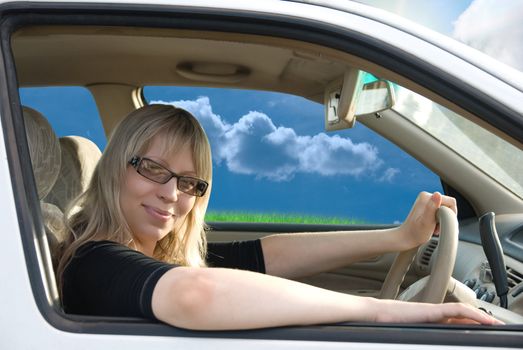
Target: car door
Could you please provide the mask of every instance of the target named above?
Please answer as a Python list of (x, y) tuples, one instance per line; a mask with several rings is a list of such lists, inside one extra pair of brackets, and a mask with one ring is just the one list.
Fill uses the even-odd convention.
[[(79, 344), (101, 348), (125, 347), (130, 349), (154, 346), (159, 348), (186, 347), (260, 347), (293, 348), (306, 346), (322, 348), (345, 346), (376, 348), (394, 348), (460, 345), (473, 347), (496, 346), (514, 347), (521, 343), (521, 331), (519, 326), (496, 329), (481, 326), (415, 325), (356, 323), (229, 332), (196, 332), (135, 319), (91, 317), (65, 314), (60, 308), (34, 176), (31, 166), (18, 89), (28, 82), (38, 85), (57, 84), (61, 76), (69, 85), (74, 82), (67, 78), (77, 73), (57, 68), (51, 82), (46, 80), (44, 60), (28, 69), (21, 58), (12, 56), (17, 39), (24, 39), (21, 29), (30, 28), (37, 31), (49, 24), (52, 28), (42, 36), (53, 35), (52, 30), (58, 30), (57, 43), (66, 42), (69, 35), (74, 40), (93, 27), (100, 33), (125, 41), (125, 37), (133, 38), (137, 31), (144, 30), (148, 36), (157, 29), (187, 31), (187, 36), (202, 35), (216, 44), (224, 33), (231, 33), (239, 38), (266, 45), (276, 40), (275, 47), (292, 42), (296, 46), (319, 46), (318, 53), (331, 53), (354, 57), (378, 72), (408, 82), (426, 94), (435, 94), (438, 99), (450, 101), (478, 116), (517, 140), (521, 140), (521, 128), (509, 129), (502, 121), (510, 120), (520, 126), (518, 113), (502, 108), (495, 98), (480, 99), (481, 94), (458, 80), (454, 72), (446, 72), (425, 56), (438, 51), (449, 62), (458, 64), (461, 60), (412, 35), (359, 14), (295, 2), (280, 2), (241, 4), (234, 2), (211, 4), (202, 1), (190, 3), (173, 1), (169, 3), (74, 3), (22, 2), (2, 4), (2, 66), (0, 80), (2, 87), (1, 113), (3, 134), (0, 167), (4, 212), (1, 217), (6, 233), (5, 253), (1, 258), (1, 270), (7, 286), (0, 292), (3, 300), (9, 300), (0, 325), (8, 331), (4, 340), (10, 347), (70, 347)], [(326, 228), (322, 226), (294, 226), (267, 224), (212, 224), (211, 239), (224, 240), (249, 238), (274, 232), (309, 231)], [(344, 277), (333, 284), (344, 288), (345, 283), (357, 285), (356, 290), (364, 293), (377, 287), (391, 261), (390, 256), (366, 262), (335, 274)], [(405, 38), (432, 51), (418, 56), (401, 46), (401, 40)], [(369, 33), (385, 31), (394, 38), (390, 41)], [(159, 39), (154, 34), (149, 40)], [(322, 280), (321, 285), (329, 284)]]

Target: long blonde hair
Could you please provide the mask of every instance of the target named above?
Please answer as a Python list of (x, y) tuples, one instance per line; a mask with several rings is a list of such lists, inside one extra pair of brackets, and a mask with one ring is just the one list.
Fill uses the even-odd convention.
[(154, 257), (163, 261), (188, 266), (205, 266), (206, 245), (204, 216), (208, 204), (212, 179), (212, 164), (210, 146), (204, 131), (195, 117), (185, 110), (167, 105), (149, 105), (133, 111), (119, 123), (112, 134), (104, 152), (96, 167), (87, 190), (78, 198), (71, 207), (81, 208), (72, 215), (66, 215), (66, 225), (69, 232), (69, 237), (64, 244), (57, 272), (60, 289), (62, 285), (62, 273), (78, 247), (90, 241), (110, 240), (131, 247), (133, 238), (119, 203), (120, 189), (129, 161), (133, 156), (145, 153), (155, 137), (161, 137), (164, 149), (168, 155), (187, 145), (192, 152), (196, 175), (209, 183), (209, 188), (203, 197), (197, 197), (194, 206), (179, 229), (170, 233), (157, 243), (154, 252)]

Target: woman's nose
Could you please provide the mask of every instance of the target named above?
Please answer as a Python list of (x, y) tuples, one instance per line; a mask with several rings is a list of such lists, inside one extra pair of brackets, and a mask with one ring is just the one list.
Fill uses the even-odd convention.
[(178, 195), (177, 182), (178, 180), (174, 177), (166, 183), (164, 184), (160, 184), (159, 187), (159, 195), (164, 201), (171, 202), (176, 202), (178, 199)]

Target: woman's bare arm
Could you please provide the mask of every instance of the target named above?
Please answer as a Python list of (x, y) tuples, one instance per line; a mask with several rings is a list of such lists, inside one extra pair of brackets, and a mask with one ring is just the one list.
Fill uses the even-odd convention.
[(292, 325), (303, 325), (352, 321), (377, 322), (444, 322), (451, 318), (464, 318), (469, 321), (496, 325), (497, 321), (483, 312), (462, 304), (443, 304), (439, 305), (412, 303), (359, 297), (335, 292), (280, 278), (247, 271), (217, 268), (201, 268), (179, 267), (171, 270), (161, 277), (154, 290), (152, 302), (153, 311), (157, 318), (167, 323), (178, 327), (199, 330), (237, 330)]
[(399, 236), (399, 228), (394, 229), (363, 231), (319, 232), (281, 234), (268, 236), (261, 239), (262, 246), (267, 274), (281, 277), (294, 279), (313, 275), (349, 265), (387, 252), (403, 250), (404, 245)]
[(433, 194), (422, 192), (418, 197), (409, 215), (403, 224), (397, 228), (380, 230), (332, 232), (285, 234), (271, 235), (261, 239), (267, 274), (288, 278), (297, 278), (307, 276), (345, 266), (355, 262), (386, 253), (404, 251), (428, 241), (437, 228), (436, 211), (441, 205), (447, 206), (457, 212), (455, 200), (450, 197), (442, 196), (438, 193)]

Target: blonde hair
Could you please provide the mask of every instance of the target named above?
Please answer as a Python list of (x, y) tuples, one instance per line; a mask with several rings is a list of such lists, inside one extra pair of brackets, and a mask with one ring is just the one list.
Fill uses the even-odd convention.
[(185, 110), (167, 105), (149, 105), (136, 110), (131, 113), (119, 123), (112, 134), (104, 152), (95, 169), (88, 188), (75, 202), (71, 207), (78, 206), (80, 210), (71, 215), (67, 215), (67, 228), (70, 236), (65, 243), (57, 271), (59, 286), (62, 286), (62, 275), (67, 264), (78, 247), (90, 241), (110, 240), (128, 246), (133, 243), (133, 236), (125, 219), (119, 201), (121, 184), (124, 179), (129, 160), (134, 156), (145, 154), (155, 137), (160, 137), (165, 153), (169, 155), (186, 146), (192, 151), (196, 175), (209, 183), (209, 188), (203, 197), (196, 197), (194, 206), (178, 229), (173, 231), (158, 242), (154, 251), (154, 257), (163, 261), (188, 266), (205, 266), (206, 246), (204, 215), (208, 205), (212, 176), (212, 164), (210, 146), (204, 131), (195, 117)]

